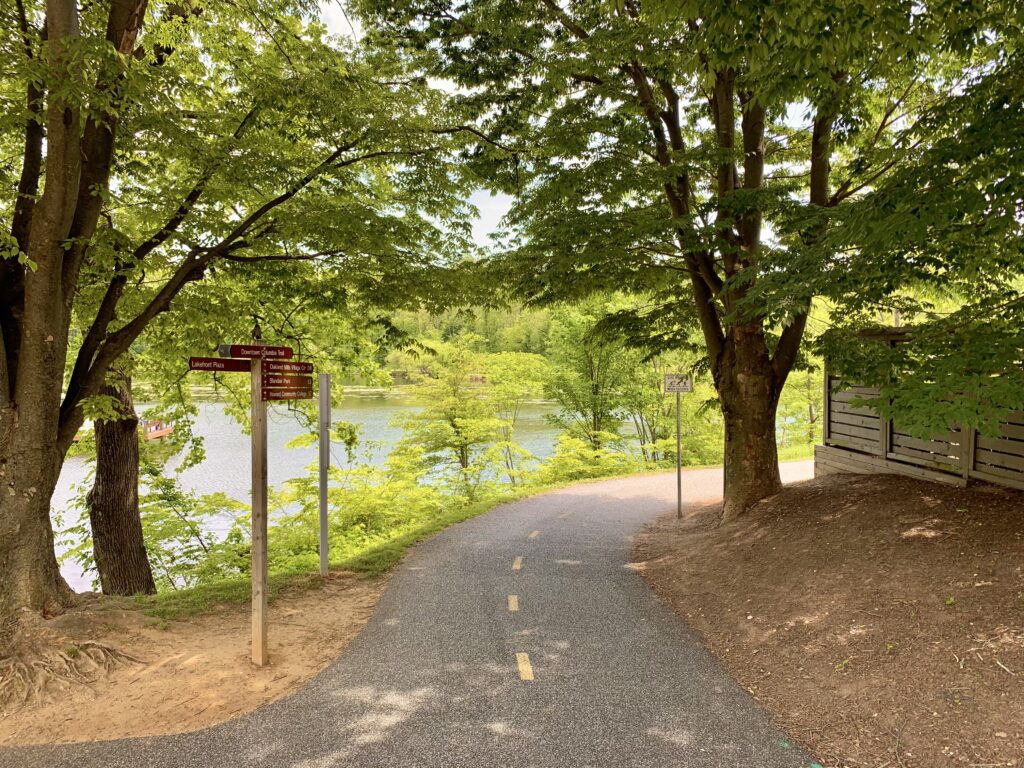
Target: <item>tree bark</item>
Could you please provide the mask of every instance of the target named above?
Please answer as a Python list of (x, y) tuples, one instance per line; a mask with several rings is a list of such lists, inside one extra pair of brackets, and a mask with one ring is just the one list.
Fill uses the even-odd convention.
[(139, 420), (134, 410), (130, 376), (118, 371), (113, 382), (105, 386), (102, 394), (116, 398), (122, 418), (115, 420), (99, 420), (95, 426), (96, 450), (96, 465), (94, 485), (86, 497), (92, 531), (94, 556), (103, 594), (115, 595), (155, 594), (156, 588), (144, 543), (138, 499), (139, 473)]
[(723, 358), (718, 368), (716, 384), (725, 424), (725, 493), (723, 517), (726, 521), (734, 519), (759, 500), (778, 493), (782, 487), (778, 461), (776, 433), (776, 412), (782, 385), (772, 365), (762, 327), (759, 323), (733, 326), (727, 338)]
[(62, 458), (54, 448), (54, 440), (45, 442), (38, 437), (49, 432), (55, 435), (56, 424), (47, 425), (46, 407), (41, 405), (20, 408), (11, 405), (0, 412), (0, 572), (0, 621), (15, 614), (18, 609), (29, 606), (48, 615), (56, 614), (71, 601), (73, 594), (61, 576), (54, 553), (54, 540), (50, 517), (50, 500), (59, 475)]

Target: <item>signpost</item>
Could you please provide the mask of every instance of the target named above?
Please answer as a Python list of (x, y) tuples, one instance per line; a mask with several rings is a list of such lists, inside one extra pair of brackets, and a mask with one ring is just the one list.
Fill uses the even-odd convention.
[(327, 495), (328, 471), (330, 460), (331, 391), (331, 374), (321, 373), (319, 377), (319, 529), (320, 533), (319, 546), (320, 572), (322, 576), (326, 576), (328, 572), (328, 502)]
[(268, 388), (276, 387), (293, 388), (312, 388), (312, 378), (308, 376), (268, 373), (264, 373), (264, 386)]
[(289, 359), (294, 355), (291, 347), (262, 345), (255, 343), (251, 345), (237, 345), (223, 344), (218, 346), (218, 354), (225, 358), (252, 358), (256, 359), (279, 358)]
[(267, 360), (264, 365), (264, 370), (269, 373), (283, 373), (308, 374), (314, 372), (314, 366), (310, 363), (304, 362), (288, 361), (284, 362), (276, 360)]
[[(267, 662), (267, 626), (266, 619), (267, 597), (267, 412), (262, 386), (263, 374), (263, 359), (258, 357), (253, 360), (251, 371), (251, 434), (252, 476), (251, 543), (252, 661), (258, 666), (265, 666)], [(258, 341), (258, 331), (253, 337)]]
[[(190, 357), (189, 370), (215, 372), (249, 372), (251, 377), (252, 517), (251, 522), (252, 624), (252, 661), (259, 666), (265, 666), (268, 660), (266, 611), (267, 604), (267, 401), (309, 399), (313, 398), (312, 374), (315, 368), (311, 363), (292, 361), (293, 351), (290, 347), (263, 345), (260, 340), (260, 331), (258, 325), (253, 331), (253, 343), (248, 345), (221, 344), (218, 348), (219, 357)], [(326, 496), (327, 468), (329, 464), (330, 375), (320, 374), (320, 537), (321, 573), (326, 574), (327, 534), (326, 515), (327, 505)]]
[(311, 399), (313, 396), (313, 392), (311, 388), (270, 388), (264, 387), (261, 391), (263, 401)]
[(681, 450), (681, 393), (693, 393), (692, 379), (689, 375), (679, 374), (666, 374), (664, 381), (665, 392), (670, 393), (674, 392), (676, 396), (676, 458), (677, 480), (677, 519), (682, 519), (682, 473)]

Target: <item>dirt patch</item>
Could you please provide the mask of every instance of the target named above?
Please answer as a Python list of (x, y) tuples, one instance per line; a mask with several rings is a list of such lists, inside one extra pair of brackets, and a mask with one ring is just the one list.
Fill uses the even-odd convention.
[(84, 639), (111, 646), (144, 662), (98, 671), (90, 685), (54, 683), (42, 702), (27, 706), (0, 719), (0, 745), (100, 740), (185, 732), (223, 722), (293, 692), (335, 658), (366, 623), (387, 580), (332, 573), (321, 586), (277, 598), (269, 609), (269, 650), (271, 663), (263, 668), (254, 667), (249, 660), (250, 625), (247, 607), (227, 606), (189, 620), (166, 621), (145, 615), (126, 601), (95, 599), (40, 626), (52, 644), (74, 654)]
[(895, 476), (834, 475), (790, 486), (781, 495), (761, 503), (736, 524), (718, 525), (719, 505), (695, 508), (681, 521), (664, 518), (637, 538), (636, 560), (657, 594), (702, 635), (710, 649), (793, 736), (828, 766), (910, 768), (1024, 766), (1024, 493), (981, 486), (964, 490)]

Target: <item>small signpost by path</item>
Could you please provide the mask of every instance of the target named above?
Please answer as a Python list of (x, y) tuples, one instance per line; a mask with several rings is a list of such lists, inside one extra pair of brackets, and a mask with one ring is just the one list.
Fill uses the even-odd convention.
[(677, 480), (677, 519), (682, 518), (682, 473), (681, 450), (681, 393), (693, 393), (693, 384), (691, 376), (683, 374), (666, 374), (664, 381), (665, 393), (675, 393), (676, 397), (676, 458)]
[[(267, 402), (309, 399), (313, 397), (313, 364), (291, 360), (294, 351), (290, 347), (262, 345), (258, 326), (254, 329), (252, 344), (223, 344), (218, 347), (219, 357), (190, 357), (189, 370), (215, 372), (249, 372), (251, 377), (251, 444), (252, 466), (251, 561), (252, 587), (252, 661), (260, 667), (267, 663), (267, 474)], [(330, 401), (330, 375), (320, 374), (320, 547), (321, 573), (327, 575), (327, 510), (326, 489), (329, 460)]]

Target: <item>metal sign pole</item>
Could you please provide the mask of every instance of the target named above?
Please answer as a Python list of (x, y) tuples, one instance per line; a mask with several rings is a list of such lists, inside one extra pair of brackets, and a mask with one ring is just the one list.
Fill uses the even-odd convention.
[(681, 446), (681, 393), (693, 393), (693, 382), (691, 376), (684, 374), (670, 374), (665, 374), (664, 385), (664, 393), (675, 393), (676, 421), (676, 461), (677, 483), (677, 519), (682, 519), (682, 469)]
[(677, 519), (682, 519), (682, 473), (681, 450), (681, 392), (676, 390), (676, 458), (677, 480)]
[(321, 575), (326, 576), (328, 572), (328, 500), (327, 496), (328, 484), (328, 472), (330, 461), (331, 390), (331, 374), (320, 373), (319, 377), (319, 515), (320, 533), (319, 550)]
[(252, 452), (252, 500), (251, 545), (252, 615), (252, 662), (258, 666), (267, 665), (267, 480), (267, 416), (266, 403), (262, 398), (263, 359), (257, 358), (252, 361), (251, 374), (251, 430)]

